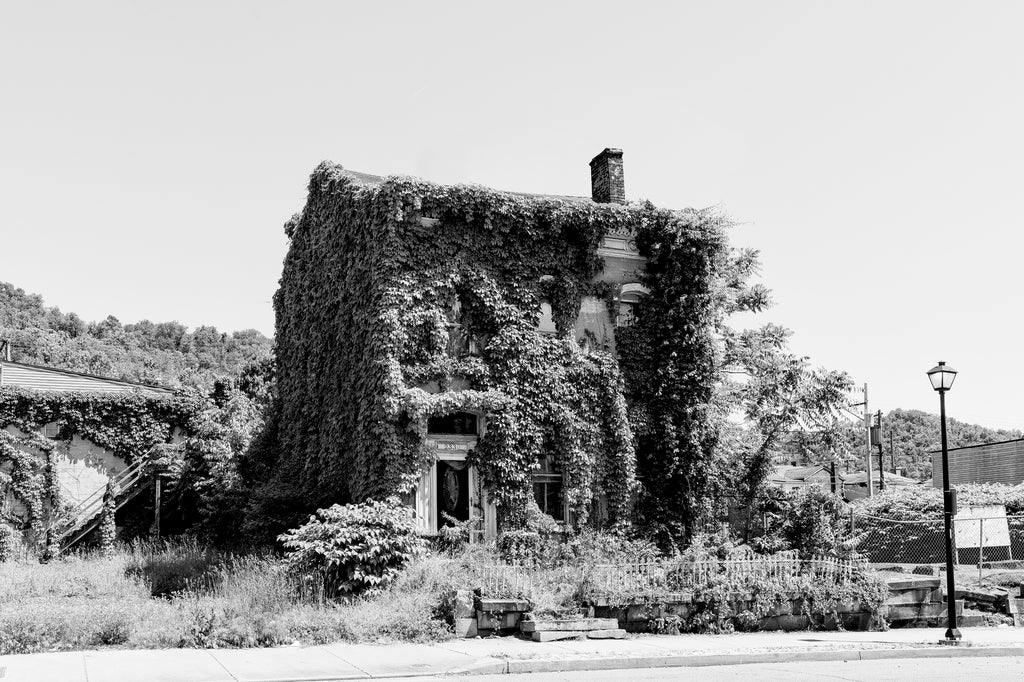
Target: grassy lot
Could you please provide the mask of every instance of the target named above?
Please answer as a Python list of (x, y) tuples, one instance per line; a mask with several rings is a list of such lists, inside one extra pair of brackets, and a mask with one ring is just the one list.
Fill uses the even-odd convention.
[(86, 649), (104, 646), (120, 646), (136, 648), (268, 646), (295, 642), (310, 643), (389, 640), (422, 641), (452, 637), (443, 619), (443, 598), (459, 577), (458, 561), (430, 556), (414, 564), (387, 592), (338, 604), (322, 599), (316, 585), (301, 584), (282, 570), (279, 559), (265, 554), (225, 554), (188, 541), (161, 545), (145, 544), (121, 549), (112, 557), (75, 556), (48, 563), (0, 563), (0, 654)]

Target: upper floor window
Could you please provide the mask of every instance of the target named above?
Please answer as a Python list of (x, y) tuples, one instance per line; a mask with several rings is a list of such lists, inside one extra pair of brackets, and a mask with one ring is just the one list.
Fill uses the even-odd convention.
[(50, 422), (43, 426), (40, 432), (42, 436), (49, 439), (62, 440), (67, 440), (72, 436), (69, 428), (61, 425), (57, 422)]
[(553, 312), (551, 304), (547, 301), (542, 300), (540, 304), (540, 315), (538, 325), (538, 330), (542, 333), (548, 333), (553, 334), (557, 333), (557, 328), (553, 316)]
[(450, 414), (431, 417), (428, 418), (427, 430), (428, 434), (459, 435), (478, 435), (478, 418), (475, 414), (464, 412), (456, 412)]
[(635, 316), (634, 307), (649, 291), (641, 285), (633, 283), (623, 285), (618, 301), (619, 304), (618, 308), (619, 312), (616, 322), (616, 327), (627, 327), (632, 325), (635, 320)]

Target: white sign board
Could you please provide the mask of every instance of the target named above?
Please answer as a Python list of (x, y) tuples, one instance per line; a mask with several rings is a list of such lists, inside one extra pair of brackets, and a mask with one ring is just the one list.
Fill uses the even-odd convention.
[(1004, 505), (990, 505), (968, 506), (961, 505), (954, 519), (954, 536), (957, 549), (988, 547), (1010, 547), (1010, 540)]

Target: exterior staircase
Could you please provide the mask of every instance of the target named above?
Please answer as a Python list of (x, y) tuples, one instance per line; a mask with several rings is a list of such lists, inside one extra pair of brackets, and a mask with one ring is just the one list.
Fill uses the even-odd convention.
[(104, 500), (108, 487), (113, 496), (115, 512), (148, 488), (152, 478), (152, 463), (148, 455), (139, 458), (125, 469), (110, 479), (108, 485), (101, 487), (65, 513), (61, 519), (51, 528), (53, 544), (59, 553), (66, 551), (84, 538), (102, 522)]

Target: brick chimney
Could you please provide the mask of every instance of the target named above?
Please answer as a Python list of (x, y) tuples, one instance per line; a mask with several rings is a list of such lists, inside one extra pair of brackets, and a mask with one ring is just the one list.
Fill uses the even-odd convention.
[(593, 200), (598, 203), (626, 203), (624, 186), (623, 153), (621, 149), (606, 148), (590, 162)]

